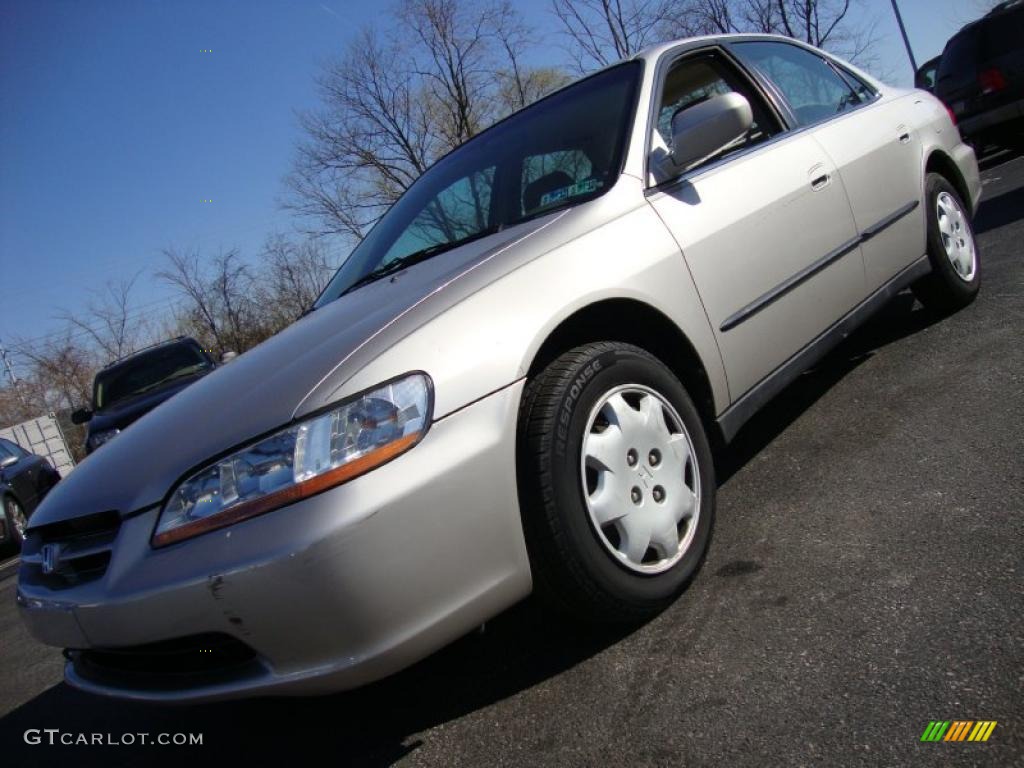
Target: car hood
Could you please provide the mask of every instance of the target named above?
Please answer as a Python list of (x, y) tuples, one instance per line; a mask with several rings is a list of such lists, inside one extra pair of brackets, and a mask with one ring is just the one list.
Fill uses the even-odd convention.
[(314, 311), (256, 347), (210, 373), (140, 418), (131, 428), (90, 455), (54, 488), (31, 518), (31, 528), (108, 510), (129, 514), (160, 503), (176, 483), (213, 458), (289, 423), (308, 396), (345, 366), (345, 361), (375, 336), (419, 305), (435, 301), (440, 312), (471, 290), (460, 283), (473, 266), (509, 253), (516, 264), (539, 254), (540, 244), (528, 249), (519, 247), (533, 239), (538, 231), (562, 216), (554, 214), (514, 226), (437, 256), (396, 275), (365, 286)]
[(113, 428), (124, 429), (149, 411), (209, 373), (208, 369), (195, 374), (177, 379), (158, 389), (147, 392), (140, 396), (123, 400), (95, 413), (89, 423), (89, 433), (93, 434)]

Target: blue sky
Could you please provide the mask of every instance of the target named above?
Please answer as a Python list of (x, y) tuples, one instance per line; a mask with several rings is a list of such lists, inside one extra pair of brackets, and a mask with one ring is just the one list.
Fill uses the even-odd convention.
[[(0, 316), (0, 340), (34, 339), (58, 329), (60, 310), (78, 311), (106, 281), (142, 273), (132, 298), (138, 314), (165, 311), (172, 294), (152, 276), (162, 263), (160, 248), (172, 245), (214, 251), (235, 246), (252, 255), (270, 232), (291, 230), (293, 220), (278, 206), (299, 133), (294, 112), (317, 105), (313, 82), (318, 62), (338, 52), (358, 28), (386, 17), (388, 4), (371, 0), (276, 1), (266, 0), (0, 0), (0, 279), (4, 309)], [(973, 6), (946, 0), (902, 0), (901, 5), (919, 63), (938, 52), (950, 34), (976, 13)], [(867, 0), (863, 16), (879, 20), (879, 68), (895, 84), (910, 84), (910, 72), (888, 0)], [(535, 25), (554, 31), (547, 0), (521, 0), (516, 4)], [(561, 58), (557, 50), (536, 52), (547, 63)]]

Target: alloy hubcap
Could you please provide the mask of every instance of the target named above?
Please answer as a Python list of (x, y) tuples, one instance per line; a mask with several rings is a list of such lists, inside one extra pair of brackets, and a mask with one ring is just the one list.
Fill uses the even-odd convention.
[(655, 391), (642, 385), (631, 384), (617, 387), (604, 395), (591, 412), (583, 442), (581, 462), (584, 496), (591, 521), (603, 545), (616, 560), (631, 570), (647, 574), (659, 573), (669, 569), (681, 559), (692, 543), (700, 511), (700, 482), (692, 441), (680, 417), (671, 404)]
[(947, 192), (941, 192), (936, 199), (937, 224), (945, 253), (958, 276), (967, 283), (973, 280), (976, 271), (977, 257), (973, 237), (964, 213), (954, 197)]

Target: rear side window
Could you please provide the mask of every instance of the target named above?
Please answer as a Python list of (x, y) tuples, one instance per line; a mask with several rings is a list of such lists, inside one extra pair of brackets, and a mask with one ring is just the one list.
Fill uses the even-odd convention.
[(799, 125), (805, 126), (830, 118), (849, 109), (865, 100), (826, 60), (810, 51), (794, 45), (772, 42), (744, 42), (734, 44), (733, 48), (738, 56), (772, 82), (791, 107)]

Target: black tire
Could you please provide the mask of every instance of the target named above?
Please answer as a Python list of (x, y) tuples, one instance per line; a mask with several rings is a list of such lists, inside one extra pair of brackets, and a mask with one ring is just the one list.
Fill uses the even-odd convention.
[[(914, 294), (927, 309), (939, 314), (950, 314), (972, 303), (980, 288), (981, 280), (981, 258), (970, 220), (970, 208), (964, 203), (951, 183), (941, 175), (930, 172), (926, 179), (925, 199), (927, 222), (927, 249), (932, 272), (912, 285)], [(973, 246), (975, 255), (975, 269), (970, 279), (966, 280), (955, 270), (946, 252), (938, 221), (937, 202), (942, 194), (950, 195), (963, 213), (963, 227)]]
[(24, 516), (23, 510), (17, 500), (10, 496), (3, 497), (3, 503), (5, 519), (5, 525), (8, 535), (8, 540), (14, 547), (16, 551), (20, 551), (23, 543), (23, 536), (15, 523), (15, 519), (20, 515), (27, 523), (27, 517)]
[[(518, 460), (520, 499), (535, 592), (548, 605), (583, 620), (601, 622), (636, 622), (652, 617), (671, 603), (698, 571), (708, 548), (713, 522), (716, 490), (711, 452), (701, 419), (684, 387), (666, 366), (639, 347), (617, 342), (601, 342), (584, 345), (561, 355), (527, 384), (519, 417)], [(681, 560), (659, 574), (640, 574), (616, 561), (592, 524), (584, 495), (580, 453), (591, 412), (608, 391), (628, 383), (652, 389), (676, 411), (690, 439), (701, 491), (695, 532)]]

